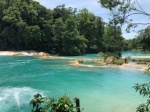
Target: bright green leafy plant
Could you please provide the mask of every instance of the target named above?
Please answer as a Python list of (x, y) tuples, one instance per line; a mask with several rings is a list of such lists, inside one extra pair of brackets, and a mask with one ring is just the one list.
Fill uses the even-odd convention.
[(142, 96), (147, 98), (147, 103), (144, 103), (138, 106), (137, 108), (137, 112), (150, 112), (150, 81), (149, 83), (145, 83), (140, 85), (141, 84), (136, 84), (134, 87), (137, 93), (138, 92), (141, 94), (139, 95), (143, 95)]
[(39, 93), (33, 96), (35, 97), (30, 101), (30, 105), (32, 105), (32, 112), (76, 112), (76, 108), (77, 109), (75, 105), (74, 107), (75, 100), (74, 102), (70, 100), (70, 98), (66, 95), (65, 95), (61, 97), (57, 100), (53, 98), (48, 98), (44, 97), (40, 94)]

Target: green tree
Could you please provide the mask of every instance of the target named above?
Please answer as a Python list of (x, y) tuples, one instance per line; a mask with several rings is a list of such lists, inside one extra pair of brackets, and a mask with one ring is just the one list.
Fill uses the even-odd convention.
[(51, 53), (53, 48), (53, 43), (54, 45), (53, 39), (52, 39), (54, 35), (53, 30), (53, 23), (54, 25), (53, 18), (53, 11), (49, 9), (47, 9), (43, 6), (41, 5), (37, 2), (33, 2), (32, 5), (33, 6), (35, 11), (36, 11), (36, 21), (37, 19), (36, 26), (37, 24), (40, 28), (41, 34), (41, 42), (39, 43), (40, 45), (40, 50), (45, 51)]
[(104, 26), (102, 19), (100, 17), (96, 17), (93, 13), (89, 12), (85, 7), (84, 9), (80, 10), (78, 14), (77, 15), (78, 29), (80, 33), (80, 35), (82, 35), (88, 40), (87, 45), (87, 47), (86, 52), (89, 53), (93, 53), (97, 52), (96, 53), (100, 50), (101, 46), (101, 45), (100, 41), (102, 40), (103, 30), (104, 32), (103, 27), (104, 29), (103, 25)]
[(94, 29), (95, 34), (94, 32), (95, 40), (94, 38), (95, 44), (94, 46), (93, 44), (93, 50), (94, 48), (96, 52), (102, 51), (103, 49), (103, 44), (102, 44), (104, 32), (104, 23), (101, 17), (96, 17), (95, 24), (94, 22), (95, 26), (94, 24), (95, 28), (95, 31)]
[(62, 54), (63, 54), (64, 48), (64, 38), (65, 34), (64, 36), (65, 29), (65, 25), (62, 19), (63, 18), (58, 18), (60, 19), (56, 19), (54, 25), (54, 35), (53, 39), (55, 42), (55, 43), (54, 47), (57, 53)]
[(148, 26), (148, 27), (139, 31), (137, 38), (139, 41), (140, 46), (141, 44), (142, 50), (147, 51), (145, 50), (150, 51), (150, 26)]
[(114, 54), (118, 57), (122, 57), (121, 56), (122, 47), (120, 47), (123, 43), (123, 39), (120, 27), (114, 26), (110, 24), (109, 24), (105, 27), (104, 31), (103, 40), (102, 42), (103, 46), (103, 52), (105, 53), (110, 52), (108, 53)]
[(128, 25), (127, 30), (127, 31), (131, 31), (130, 30), (131, 27), (135, 28), (138, 25), (145, 25), (150, 24), (150, 23), (145, 22), (141, 23), (138, 23), (134, 22), (134, 20), (132, 18), (133, 15), (139, 15), (139, 16), (143, 15), (148, 17), (148, 18), (150, 17), (150, 13), (144, 11), (144, 9), (143, 9), (138, 1), (139, 0), (114, 0), (116, 1), (108, 0), (98, 0), (102, 7), (109, 9), (111, 13), (112, 17), (111, 21), (116, 24), (121, 26), (125, 24), (127, 24)]
[(144, 97), (148, 98), (147, 101), (147, 103), (144, 103), (140, 105), (137, 107), (137, 111), (135, 112), (150, 112), (150, 81), (149, 83), (145, 83), (140, 85), (141, 84), (136, 84), (134, 87), (137, 93), (138, 91), (140, 94), (141, 95)]
[(61, 55), (80, 55), (85, 53), (86, 43), (85, 45), (86, 39), (82, 36), (80, 36), (78, 31), (77, 28), (76, 21), (72, 18), (74, 17), (71, 17), (69, 18), (65, 21), (65, 24), (61, 18), (60, 18), (56, 20), (55, 19), (54, 32), (54, 39), (53, 39), (56, 43), (57, 44), (53, 47), (55, 47), (56, 51), (57, 52)]
[[(7, 1), (5, 0), (4, 4), (5, 3), (7, 7), (4, 7), (1, 12), (2, 12), (2, 16), (1, 35), (0, 37), (1, 39), (0, 43), (2, 43), (1, 49), (10, 50), (10, 49), (19, 50), (31, 50), (29, 49), (36, 50), (40, 50), (50, 52), (52, 48), (51, 46), (52, 44), (53, 28), (52, 27), (53, 22), (52, 11), (39, 4), (40, 3), (30, 0), (19, 0)], [(48, 33), (49, 31), (49, 35)]]
[(135, 38), (131, 39), (128, 39), (130, 40), (124, 39), (123, 45), (124, 47), (123, 46), (123, 51), (142, 51), (142, 44), (140, 38)]
[(94, 53), (99, 51), (104, 48), (102, 48), (102, 39), (104, 31), (104, 24), (101, 18), (97, 17), (86, 9), (81, 10), (77, 15), (77, 9), (73, 9), (72, 7), (66, 8), (65, 5), (60, 5), (52, 10), (48, 9), (37, 2), (32, 0), (1, 0), (0, 5), (0, 50), (30, 50), (45, 51), (51, 53), (56, 53), (62, 55), (81, 55), (85, 53)]
[(74, 17), (72, 17), (68, 18), (65, 22), (66, 28), (65, 32), (64, 36), (65, 34), (64, 43), (64, 54), (67, 55), (81, 55), (85, 53), (86, 44), (85, 43), (87, 42), (85, 38), (84, 37), (79, 35), (79, 31), (77, 30), (77, 26), (76, 21), (72, 18)]
[(60, 5), (55, 8), (54, 9), (53, 15), (54, 19), (62, 18), (63, 22), (64, 21), (68, 19), (70, 15), (75, 16), (75, 14), (77, 10), (78, 9), (74, 9), (70, 7), (69, 8), (65, 8), (65, 4), (61, 4), (63, 5)]
[(76, 102), (71, 101), (69, 97), (66, 95), (61, 97), (57, 100), (56, 100), (53, 98), (48, 98), (44, 97), (40, 94), (39, 93), (33, 96), (35, 97), (30, 101), (30, 103), (32, 106), (32, 112), (48, 112), (46, 111), (51, 112), (77, 112), (75, 111), (76, 107), (75, 105), (74, 107), (74, 103)]
[(2, 17), (3, 24), (5, 27), (1, 30), (3, 30), (1, 34), (3, 35), (1, 37), (3, 38), (5, 45), (6, 48), (9, 49), (13, 49), (17, 50), (25, 48), (24, 47), (24, 39), (25, 35), (24, 37), (25, 32), (24, 32), (26, 28), (27, 24), (26, 23), (22, 17), (22, 12), (20, 11), (23, 5), (26, 6), (27, 4), (23, 2), (23, 3), (19, 0), (16, 0), (9, 2), (9, 7), (6, 7), (3, 11), (3, 19)]
[(53, 48), (54, 50), (55, 45), (54, 34), (54, 25), (53, 18), (52, 20), (48, 20), (44, 21), (43, 26), (42, 24), (43, 30), (41, 32), (41, 38), (42, 36), (41, 45), (42, 45), (41, 48), (42, 50), (50, 53), (54, 53)]
[(29, 50), (33, 49), (40, 50), (40, 46), (39, 45), (41, 44), (39, 44), (41, 41), (41, 36), (40, 27), (36, 25), (34, 26), (28, 26), (26, 29), (26, 34), (25, 41), (26, 49)]
[(131, 51), (131, 41), (133, 40), (129, 39), (124, 39), (123, 42), (123, 51)]
[(2, 1), (0, 3), (0, 32), (1, 34), (3, 27), (2, 29), (3, 25), (2, 21), (3, 15), (3, 11), (5, 8), (5, 3), (6, 2)]

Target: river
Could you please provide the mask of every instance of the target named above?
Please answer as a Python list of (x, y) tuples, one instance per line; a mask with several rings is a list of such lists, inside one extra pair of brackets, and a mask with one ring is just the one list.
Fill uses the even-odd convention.
[[(84, 68), (69, 66), (69, 61), (61, 59), (39, 59), (34, 57), (28, 56), (0, 56), (0, 112), (31, 112), (31, 107), (29, 103), (34, 94), (38, 93), (38, 92), (45, 96), (49, 97), (53, 97), (57, 98), (66, 94), (72, 99), (77, 96), (80, 100), (81, 108), (84, 108), (83, 112), (135, 112), (137, 106), (142, 103), (146, 102), (147, 100), (134, 91), (133, 86), (137, 83), (142, 83), (150, 81), (150, 77), (146, 75), (141, 71), (133, 69), (128, 69), (96, 68)], [(148, 54), (142, 53), (128, 52), (124, 52), (122, 56), (142, 56)], [(95, 54), (87, 55), (74, 58), (84, 58), (86, 57), (91, 58), (95, 58), (99, 57)]]

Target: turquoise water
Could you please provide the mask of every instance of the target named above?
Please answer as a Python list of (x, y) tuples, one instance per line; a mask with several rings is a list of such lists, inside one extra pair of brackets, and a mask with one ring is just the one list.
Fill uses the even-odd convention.
[(128, 56), (150, 56), (150, 52), (133, 52), (127, 51), (123, 51), (122, 54), (123, 57)]
[[(133, 52), (127, 51), (123, 51), (122, 53), (122, 57), (125, 57), (130, 56), (128, 57), (135, 56), (150, 56), (150, 53), (148, 52)], [(102, 58), (97, 54), (86, 54), (82, 56), (74, 56), (68, 57), (70, 56), (65, 56), (65, 58), (69, 58), (73, 59), (80, 58)]]
[[(74, 58), (99, 58), (101, 57), (97, 54), (86, 54), (82, 56), (71, 56), (72, 60)], [(69, 56), (64, 56), (69, 58), (71, 57)]]
[(81, 103), (81, 108), (85, 108), (83, 112), (135, 112), (136, 107), (141, 103), (147, 101), (135, 91), (132, 87), (133, 87), (135, 83), (142, 83), (150, 81), (150, 77), (142, 74), (143, 72), (135, 70), (114, 69), (88, 68), (73, 67), (68, 65), (70, 60), (63, 60), (51, 59), (47, 60), (43, 59), (39, 59), (32, 57), (28, 57), (20, 56), (22, 57), (12, 56), (0, 56), (0, 112), (30, 112), (31, 108), (29, 104), (30, 100), (34, 94), (38, 92), (45, 96), (59, 98), (57, 97), (62, 96), (67, 93), (71, 98), (78, 97)]

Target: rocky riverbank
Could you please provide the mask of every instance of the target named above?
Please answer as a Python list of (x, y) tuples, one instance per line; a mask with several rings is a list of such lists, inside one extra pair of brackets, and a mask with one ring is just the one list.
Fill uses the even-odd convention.
[(30, 51), (0, 51), (0, 56), (34, 56), (35, 57), (42, 58), (46, 59), (51, 57), (50, 54), (44, 52)]

